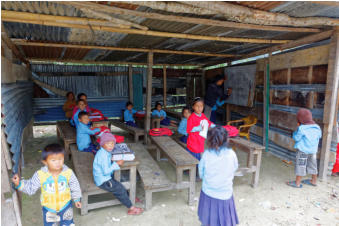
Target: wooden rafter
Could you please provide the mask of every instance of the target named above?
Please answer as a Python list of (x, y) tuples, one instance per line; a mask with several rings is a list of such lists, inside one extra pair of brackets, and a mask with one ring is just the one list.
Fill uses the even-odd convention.
[(100, 12), (111, 13), (122, 15), (127, 15), (153, 19), (158, 20), (170, 21), (184, 23), (198, 24), (210, 26), (215, 26), (231, 28), (244, 29), (267, 30), (274, 31), (297, 32), (320, 32), (320, 29), (310, 28), (301, 28), (303, 27), (297, 28), (290, 27), (272, 26), (268, 26), (249, 24), (238, 23), (234, 22), (211, 19), (198, 18), (181, 16), (173, 15), (168, 15), (157, 13), (147, 12), (143, 12), (132, 10), (115, 7), (91, 2), (81, 2), (77, 1), (77, 2), (70, 1), (68, 2), (58, 2), (63, 4), (68, 5), (75, 7), (86, 7), (93, 10)]
[[(277, 44), (286, 43), (291, 40), (278, 40), (266, 39), (244, 38), (222, 37), (187, 34), (177, 33), (163, 32), (147, 30), (148, 31), (142, 30), (133, 29), (125, 28), (120, 28), (104, 26), (100, 26), (94, 25), (90, 26), (83, 24), (75, 24), (63, 22), (60, 22), (59, 16), (54, 16), (38, 14), (2, 10), (2, 14), (1, 17), (3, 21), (11, 22), (26, 23), (54, 26), (74, 28), (87, 29), (104, 31), (122, 33), (142, 35), (161, 37), (176, 38), (188, 39), (199, 40), (205, 40), (225, 42), (240, 42), (272, 44)], [(77, 21), (81, 21), (85, 22), (89, 19), (74, 17)]]
[(133, 48), (114, 47), (112, 46), (99, 46), (87, 45), (67, 44), (63, 43), (37, 42), (29, 41), (22, 39), (12, 39), (12, 42), (17, 45), (26, 46), (32, 46), (53, 47), (67, 48), (88, 49), (95, 49), (108, 50), (117, 51), (138, 52), (142, 52), (146, 53), (151, 51), (155, 53), (173, 54), (180, 55), (193, 55), (202, 56), (219, 57), (228, 58), (233, 57), (237, 57), (237, 55), (227, 54), (208, 53), (200, 52), (183, 51), (169, 50), (155, 49)]

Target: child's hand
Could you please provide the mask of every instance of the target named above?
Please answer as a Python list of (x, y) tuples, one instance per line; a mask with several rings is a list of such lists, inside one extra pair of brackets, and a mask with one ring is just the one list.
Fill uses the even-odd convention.
[(300, 126), (300, 123), (298, 121), (297, 126)]
[(124, 161), (125, 160), (118, 160), (120, 161), (116, 161), (116, 162), (119, 166), (123, 165)]
[(76, 202), (75, 203), (76, 208), (79, 208), (80, 210), (81, 206), (82, 206), (80, 201)]
[(18, 174), (15, 174), (12, 178), (12, 182), (14, 183), (16, 187), (18, 186), (20, 182), (20, 178), (19, 178)]

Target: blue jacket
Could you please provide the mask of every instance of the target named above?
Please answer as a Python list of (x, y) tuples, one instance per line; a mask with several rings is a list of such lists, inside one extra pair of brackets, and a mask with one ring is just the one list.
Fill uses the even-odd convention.
[(225, 100), (221, 101), (220, 102), (220, 98), (218, 98), (215, 105), (212, 107), (212, 111), (216, 111), (218, 107), (222, 106), (225, 102)]
[(112, 173), (116, 170), (120, 170), (119, 166), (116, 162), (112, 162), (111, 160), (112, 156), (111, 152), (106, 151), (102, 146), (96, 154), (93, 163), (93, 171), (94, 181), (97, 186), (101, 185), (112, 178)]
[(158, 118), (162, 117), (166, 118), (166, 116), (167, 116), (165, 111), (164, 110), (160, 110), (160, 112), (156, 109), (152, 111), (152, 117), (160, 117)]
[(238, 160), (236, 155), (234, 151), (230, 148), (222, 147), (219, 153), (214, 152), (209, 150), (210, 149), (205, 150), (200, 161), (199, 166), (199, 174), (202, 181), (202, 191), (207, 195), (213, 198), (224, 200), (230, 199), (233, 194), (233, 182), (234, 174), (238, 168)]
[(322, 133), (320, 128), (317, 124), (314, 124), (310, 125), (300, 125), (297, 130), (293, 133), (293, 138), (295, 142), (294, 148), (298, 149), (298, 150), (307, 154), (313, 154), (317, 153), (318, 149), (319, 141), (322, 136)]
[(77, 136), (76, 138), (78, 150), (81, 151), (88, 147), (90, 147), (89, 146), (91, 142), (90, 135), (94, 135), (96, 132), (100, 132), (100, 129), (98, 128), (92, 130), (86, 125), (81, 122), (79, 122), (79, 123), (76, 130), (77, 134)]
[(130, 111), (127, 109), (124, 111), (124, 121), (126, 122), (130, 121), (135, 122), (134, 118), (133, 117), (133, 116), (137, 111), (133, 109)]
[(182, 119), (179, 124), (178, 131), (179, 133), (186, 136), (188, 135), (187, 132), (187, 120), (186, 118), (182, 118)]

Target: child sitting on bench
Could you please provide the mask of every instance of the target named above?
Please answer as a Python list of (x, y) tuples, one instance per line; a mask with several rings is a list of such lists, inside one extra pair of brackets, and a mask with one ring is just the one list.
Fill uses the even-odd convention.
[(76, 130), (77, 134), (76, 140), (77, 142), (77, 146), (79, 151), (88, 152), (92, 152), (93, 154), (97, 154), (96, 153), (99, 148), (97, 145), (92, 143), (90, 135), (94, 135), (95, 133), (100, 132), (100, 129), (98, 128), (93, 129), (93, 130), (88, 127), (89, 121), (90, 123), (89, 114), (86, 112), (80, 112), (79, 115), (79, 123)]
[(171, 124), (174, 126), (178, 125), (175, 123), (177, 122), (171, 121), (168, 117), (167, 119), (167, 115), (165, 111), (163, 110), (162, 109), (162, 104), (158, 102), (157, 101), (155, 108), (157, 108), (152, 111), (152, 117), (156, 118), (160, 118), (161, 121), (160, 122), (161, 125), (168, 126)]
[[(90, 114), (91, 110), (91, 109), (88, 104), (87, 99), (87, 95), (85, 93), (81, 93), (77, 95), (77, 101), (82, 100), (85, 102), (86, 106), (86, 112), (89, 112)], [(77, 112), (79, 108), (77, 107), (79, 106), (75, 106), (73, 110), (73, 115)]]
[(133, 116), (137, 111), (133, 109), (133, 105), (130, 101), (126, 103), (126, 110), (124, 112), (124, 121), (126, 125), (134, 127), (137, 127), (137, 124), (136, 126), (134, 118)]
[[(77, 128), (79, 124), (79, 116), (78, 116), (80, 112), (88, 112), (86, 106), (87, 106), (85, 101), (81, 99), (77, 101), (77, 106), (78, 110), (74, 113), (72, 118), (71, 125), (76, 127)], [(89, 123), (88, 128), (90, 125)]]
[(124, 205), (128, 208), (128, 215), (138, 215), (142, 213), (143, 209), (133, 206), (131, 200), (130, 200), (126, 190), (120, 182), (115, 180), (113, 176), (113, 171), (120, 170), (120, 166), (125, 162), (123, 160), (117, 161), (112, 162), (112, 152), (116, 143), (115, 137), (110, 133), (105, 133), (101, 136), (100, 143), (101, 147), (97, 153), (94, 159), (93, 164), (93, 173), (95, 184), (100, 188), (109, 192), (112, 192), (115, 197)]
[(190, 117), (191, 113), (191, 112), (188, 107), (184, 107), (182, 110), (182, 116), (183, 116), (178, 128), (178, 133), (182, 135), (180, 138), (180, 141), (184, 143), (187, 143), (188, 134), (187, 131), (187, 119)]

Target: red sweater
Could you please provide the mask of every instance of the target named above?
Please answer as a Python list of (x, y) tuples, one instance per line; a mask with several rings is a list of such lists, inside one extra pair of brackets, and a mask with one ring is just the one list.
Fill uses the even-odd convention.
[(188, 135), (187, 144), (187, 148), (192, 152), (197, 153), (201, 153), (205, 150), (204, 149), (205, 138), (199, 135), (199, 132), (191, 132), (194, 127), (199, 126), (201, 121), (205, 119), (206, 120), (208, 121), (208, 126), (210, 127), (212, 123), (208, 120), (206, 116), (202, 113), (200, 117), (197, 114), (193, 113), (192, 113), (187, 122), (187, 131)]

